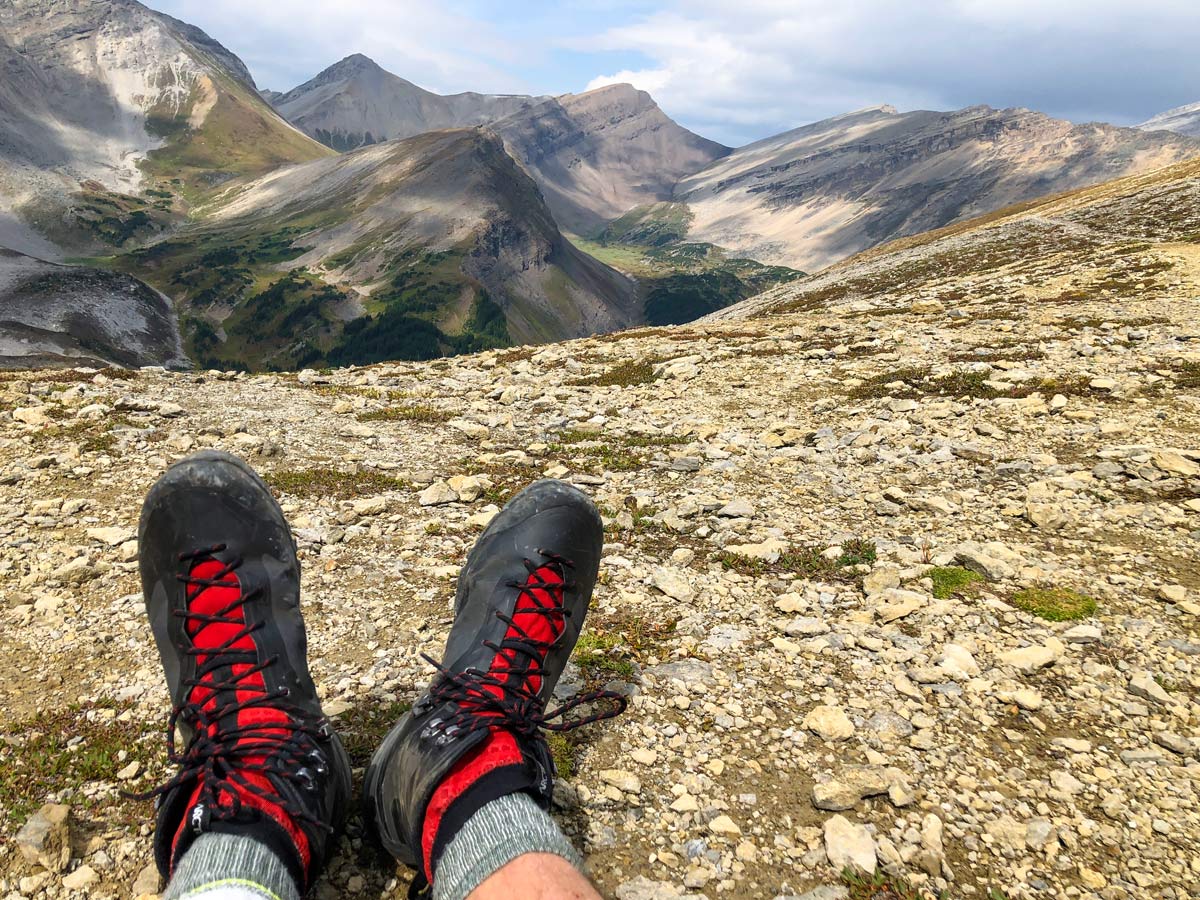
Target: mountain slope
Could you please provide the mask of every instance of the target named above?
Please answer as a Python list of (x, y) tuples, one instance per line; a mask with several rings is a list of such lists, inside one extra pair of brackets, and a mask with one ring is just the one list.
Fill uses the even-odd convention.
[[(907, 311), (929, 320), (993, 320), (1018, 343), (1027, 324), (1065, 318), (1099, 323), (1158, 320), (1162, 309), (1200, 280), (1200, 158), (1139, 175), (1126, 177), (1025, 204), (878, 247), (837, 264), (803, 282), (782, 286), (709, 316), (706, 321), (735, 320), (819, 310), (867, 319)], [(914, 305), (911, 310), (896, 307), (897, 296)]]
[(1075, 125), (1022, 109), (997, 110), (982, 106), (946, 113), (922, 111), (901, 114), (886, 106), (825, 120), (745, 147), (679, 183), (674, 199), (687, 204), (693, 217), (689, 239), (714, 242), (761, 260), (814, 270), (884, 241), (933, 229), (1025, 200), (1162, 166), (1200, 154), (1200, 141), (1181, 136), (1094, 124)]
[[(79, 253), (113, 245), (105, 229), (135, 240), (154, 235), (185, 210), (189, 202), (230, 179), (258, 175), (280, 165), (316, 159), (330, 152), (289, 125), (258, 95), (247, 69), (234, 55), (198, 29), (127, 0), (22, 0), (0, 6), (0, 206), (14, 236), (19, 222), (62, 246)], [(105, 198), (99, 204), (120, 207), (135, 195), (161, 212), (114, 209), (106, 216), (119, 224), (96, 225), (106, 215), (79, 210), (81, 189)]]
[(634, 286), (628, 279), (575, 249), (563, 238), (535, 186), (494, 135), (478, 128), (427, 133), (284, 169), (224, 193), (193, 228), (164, 243), (135, 252), (120, 263), (181, 301), (188, 319), (186, 331), (193, 355), (210, 363), (265, 367), (296, 367), (320, 360), (343, 363), (432, 356), (512, 342), (539, 342), (622, 328), (641, 320)]
[(1138, 126), (1141, 130), (1150, 131), (1165, 130), (1189, 136), (1200, 137), (1200, 102), (1172, 109), (1155, 116)]
[(539, 184), (560, 226), (579, 235), (593, 232), (635, 207), (669, 199), (676, 182), (729, 153), (729, 149), (692, 133), (668, 118), (647, 93), (621, 83), (578, 94), (568, 94), (546, 100), (491, 125)]
[(170, 301), (134, 277), (83, 267), (52, 264), (0, 248), (0, 366), (97, 365), (141, 366), (146, 365), (187, 366)]
[(437, 95), (386, 71), (366, 56), (356, 53), (325, 70), (309, 81), (270, 100), (276, 109), (296, 127), (330, 147), (343, 151), (374, 142), (409, 137), (429, 131), (484, 124), (514, 113), (543, 99), (519, 95), (489, 95), (470, 92), (451, 95)]

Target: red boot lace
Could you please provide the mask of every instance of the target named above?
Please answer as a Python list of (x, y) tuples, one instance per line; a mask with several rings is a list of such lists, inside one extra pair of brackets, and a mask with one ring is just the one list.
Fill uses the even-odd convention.
[[(538, 735), (538, 730), (568, 731), (621, 714), (627, 707), (627, 698), (616, 691), (602, 690), (581, 694), (547, 714), (538, 695), (546, 673), (544, 665), (547, 654), (561, 636), (571, 611), (564, 606), (564, 592), (577, 589), (576, 583), (567, 580), (567, 571), (575, 567), (571, 561), (543, 549), (537, 553), (548, 561), (539, 566), (526, 558), (523, 563), (530, 576), (525, 582), (511, 581), (506, 584), (520, 592), (513, 616), (497, 611), (495, 615), (510, 627), (501, 642), (483, 641), (496, 654), (487, 672), (472, 668), (455, 674), (428, 656), (422, 657), (437, 668), (439, 675), (429, 692), (431, 707), (452, 700), (459, 711), (433, 726), (446, 735), (463, 736), (482, 729), (503, 730), (528, 738)], [(613, 705), (585, 717), (570, 719), (566, 716), (577, 708), (609, 700)]]

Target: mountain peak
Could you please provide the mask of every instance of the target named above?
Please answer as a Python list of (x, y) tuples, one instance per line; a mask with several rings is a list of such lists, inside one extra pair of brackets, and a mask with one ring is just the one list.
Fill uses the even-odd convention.
[(351, 74), (362, 71), (385, 71), (372, 58), (360, 53), (352, 53), (328, 68), (321, 74), (336, 72), (344, 74)]

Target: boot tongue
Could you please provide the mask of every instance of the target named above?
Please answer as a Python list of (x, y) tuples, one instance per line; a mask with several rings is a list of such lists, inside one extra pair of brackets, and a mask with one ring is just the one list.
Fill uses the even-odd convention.
[[(245, 633), (247, 623), (242, 599), (244, 588), (237, 573), (224, 571), (227, 566), (218, 560), (205, 560), (192, 568), (191, 578), (218, 582), (209, 586), (188, 585), (189, 611), (192, 615), (214, 617), (220, 621), (187, 620), (187, 632), (197, 650), (203, 651), (197, 658), (197, 670), (202, 670), (227, 657), (228, 663), (214, 667), (201, 681), (215, 686), (202, 685), (193, 688), (188, 699), (190, 704), (200, 707), (210, 717), (222, 711), (220, 719), (210, 730), (211, 737), (249, 726), (257, 726), (255, 741), (287, 738), (291, 719), (284, 711), (264, 705), (227, 713), (222, 712), (233, 706), (260, 699), (268, 689), (261, 671), (247, 675), (260, 661), (258, 648), (251, 634)], [(262, 763), (266, 754), (246, 758), (248, 764)], [(236, 682), (236, 687), (216, 688), (218, 682)], [(267, 727), (276, 724), (282, 727), (276, 729)]]
[(562, 593), (565, 580), (562, 573), (557, 567), (546, 565), (531, 573), (519, 594), (511, 624), (501, 644), (502, 648), (493, 663), (491, 672), (504, 678), (507, 683), (525, 682), (529, 692), (535, 696), (540, 692), (542, 684), (541, 668), (549, 649), (563, 632), (565, 624)]

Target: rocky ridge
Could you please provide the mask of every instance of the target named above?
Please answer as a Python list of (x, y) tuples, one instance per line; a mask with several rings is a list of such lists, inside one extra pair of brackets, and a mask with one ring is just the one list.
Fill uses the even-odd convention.
[(688, 239), (713, 242), (759, 260), (814, 271), (886, 241), (959, 222), (1024, 201), (1156, 168), (1200, 155), (1200, 143), (1191, 137), (1090, 123), (1077, 125), (1028, 110), (977, 106), (949, 112), (925, 111), (899, 112), (891, 107), (870, 108), (825, 120), (751, 144), (680, 181), (673, 199), (686, 204), (693, 216)]
[[(0, 619), (0, 894), (13, 899), (153, 891), (146, 808), (119, 800), (116, 788), (144, 789), (163, 777), (165, 691), (137, 592), (137, 500), (166, 464), (200, 447), (216, 446), (247, 456), (277, 489), (300, 544), (313, 674), (360, 768), (375, 741), (432, 675), (420, 653), (438, 654), (449, 626), (454, 577), (474, 537), (513, 489), (544, 474), (570, 479), (595, 495), (608, 525), (602, 575), (584, 638), (559, 696), (604, 683), (633, 696), (628, 714), (554, 747), (562, 773), (556, 809), (604, 892), (623, 898), (846, 898), (841, 868), (880, 869), (917, 896), (1180, 900), (1200, 893), (1200, 478), (1200, 254), (1196, 172), (1182, 168), (1077, 196), (1072, 207), (978, 226), (869, 255), (829, 282), (779, 291), (726, 320), (434, 361), (288, 375), (91, 371), (6, 373), (0, 384)], [(408, 876), (367, 853), (355, 819), (315, 896), (351, 892), (400, 897)], [(63, 813), (42, 802), (69, 806), (70, 852), (62, 857)], [(65, 745), (71, 764), (51, 772), (39, 760), (60, 758)]]
[(188, 368), (170, 300), (133, 277), (82, 266), (64, 266), (41, 261), (0, 247), (0, 366), (92, 365), (159, 365)]

